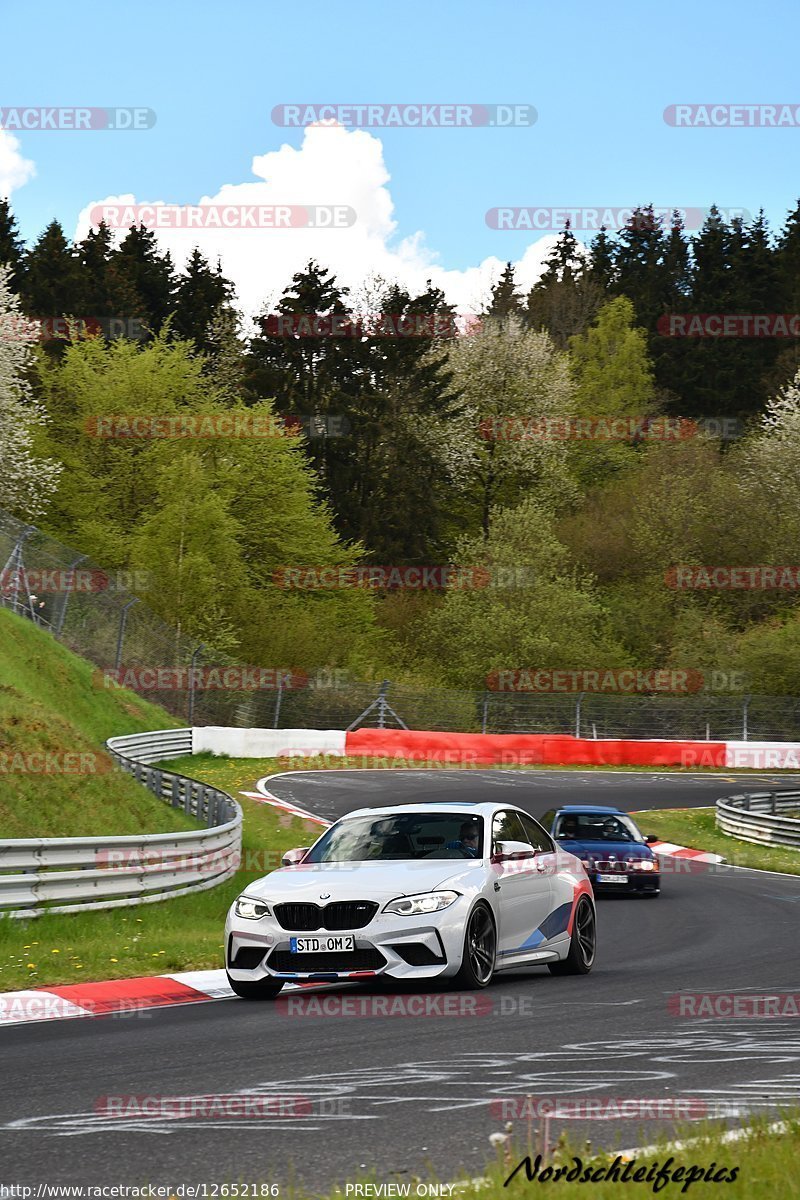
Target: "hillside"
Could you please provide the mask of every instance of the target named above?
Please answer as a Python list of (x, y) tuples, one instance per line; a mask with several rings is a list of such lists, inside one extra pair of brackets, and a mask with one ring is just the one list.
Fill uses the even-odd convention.
[(67, 836), (161, 832), (195, 827), (183, 814), (167, 808), (138, 783), (113, 767), (112, 759), (102, 750), (104, 740), (113, 735), (174, 726), (179, 723), (162, 709), (123, 689), (106, 690), (97, 686), (94, 665), (70, 652), (31, 622), (0, 608), (0, 838)]

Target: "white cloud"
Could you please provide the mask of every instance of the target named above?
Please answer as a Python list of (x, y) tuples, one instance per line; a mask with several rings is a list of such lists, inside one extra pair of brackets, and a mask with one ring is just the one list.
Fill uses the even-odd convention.
[[(349, 205), (358, 215), (352, 227), (328, 230), (302, 228), (283, 230), (255, 229), (158, 229), (159, 243), (180, 267), (195, 244), (212, 263), (221, 258), (224, 273), (235, 282), (240, 306), (250, 315), (261, 310), (266, 300), (274, 303), (292, 276), (312, 257), (333, 271), (339, 283), (357, 293), (368, 280), (376, 276), (403, 284), (411, 290), (423, 290), (428, 279), (441, 288), (460, 313), (478, 312), (507, 261), (493, 256), (466, 270), (447, 269), (427, 244), (422, 230), (399, 240), (382, 142), (371, 133), (331, 125), (307, 127), (300, 149), (287, 145), (252, 159), (253, 182), (222, 185), (217, 193), (189, 203), (206, 205)], [(529, 246), (516, 268), (519, 288), (528, 289), (541, 274), (542, 264), (557, 238), (549, 234)], [(79, 214), (75, 237), (84, 238), (90, 227), (90, 214), (95, 205), (143, 203), (129, 194), (92, 201)]]
[(25, 159), (20, 152), (20, 142), (13, 134), (0, 128), (0, 197), (8, 197), (14, 191), (30, 180), (35, 174), (35, 164), (30, 160)]

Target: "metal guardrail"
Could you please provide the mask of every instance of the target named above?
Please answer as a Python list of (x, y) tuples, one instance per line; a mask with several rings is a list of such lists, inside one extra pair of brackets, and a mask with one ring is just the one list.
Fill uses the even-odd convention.
[(231, 877), (240, 866), (242, 815), (240, 806), (230, 795), (209, 785), (150, 765), (192, 751), (192, 729), (175, 729), (110, 738), (105, 745), (118, 767), (134, 776), (166, 803), (205, 823), (205, 829), (149, 835), (15, 839), (0, 842), (0, 916), (34, 918), (46, 911), (68, 913), (156, 902), (214, 887)]
[(745, 841), (766, 845), (781, 845), (800, 849), (800, 818), (781, 815), (787, 811), (800, 811), (800, 791), (749, 793), (727, 797), (716, 802), (716, 825), (722, 832)]

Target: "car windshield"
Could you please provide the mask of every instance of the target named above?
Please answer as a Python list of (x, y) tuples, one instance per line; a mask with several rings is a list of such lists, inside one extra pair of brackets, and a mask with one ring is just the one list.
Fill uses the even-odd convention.
[(559, 839), (568, 840), (611, 842), (631, 842), (644, 843), (645, 839), (631, 818), (624, 814), (569, 813), (560, 815), (557, 822), (554, 836)]
[(343, 819), (326, 832), (306, 857), (305, 863), (352, 862), (379, 860), (459, 859), (481, 858), (483, 843), (483, 819), (464, 812), (416, 812), (377, 817), (363, 816)]

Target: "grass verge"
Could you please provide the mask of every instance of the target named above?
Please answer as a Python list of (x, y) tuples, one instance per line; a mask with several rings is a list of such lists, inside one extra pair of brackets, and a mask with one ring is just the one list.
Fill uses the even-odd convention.
[[(457, 1184), (454, 1195), (479, 1200), (497, 1196), (519, 1197), (551, 1193), (567, 1200), (590, 1197), (594, 1200), (611, 1200), (630, 1195), (659, 1195), (665, 1198), (723, 1196), (732, 1200), (781, 1200), (800, 1197), (800, 1178), (797, 1173), (797, 1159), (800, 1152), (800, 1119), (796, 1116), (786, 1119), (783, 1132), (770, 1131), (771, 1118), (759, 1118), (748, 1126), (748, 1136), (726, 1141), (722, 1130), (707, 1129), (699, 1135), (696, 1130), (686, 1130), (680, 1146), (663, 1141), (649, 1144), (646, 1154), (598, 1154), (589, 1146), (582, 1147), (563, 1138), (547, 1160), (538, 1160), (535, 1145), (520, 1146), (511, 1139), (497, 1148), (497, 1159), (482, 1179)], [(529, 1170), (523, 1165), (508, 1183), (510, 1174), (528, 1156)], [(413, 1183), (409, 1195), (417, 1194)], [(625, 1182), (619, 1177), (628, 1172)]]
[(655, 834), (662, 840), (722, 855), (732, 865), (800, 875), (800, 851), (790, 848), (761, 846), (742, 841), (719, 831), (715, 824), (715, 808), (645, 810), (633, 814), (642, 832)]
[[(319, 835), (320, 827), (238, 795), (244, 814), (242, 869), (228, 882), (204, 892), (153, 904), (81, 914), (46, 914), (34, 920), (0, 919), (0, 991), (57, 984), (128, 977), (223, 966), (223, 924), (229, 904), (249, 883), (277, 867), (282, 852), (297, 845), (307, 845)], [(196, 778), (208, 778), (207, 772), (194, 769), (191, 760), (182, 762), (183, 769)], [(235, 794), (240, 790), (226, 774), (225, 789)], [(130, 782), (146, 798), (148, 794), (140, 783)], [(253, 781), (242, 778), (242, 785)]]

